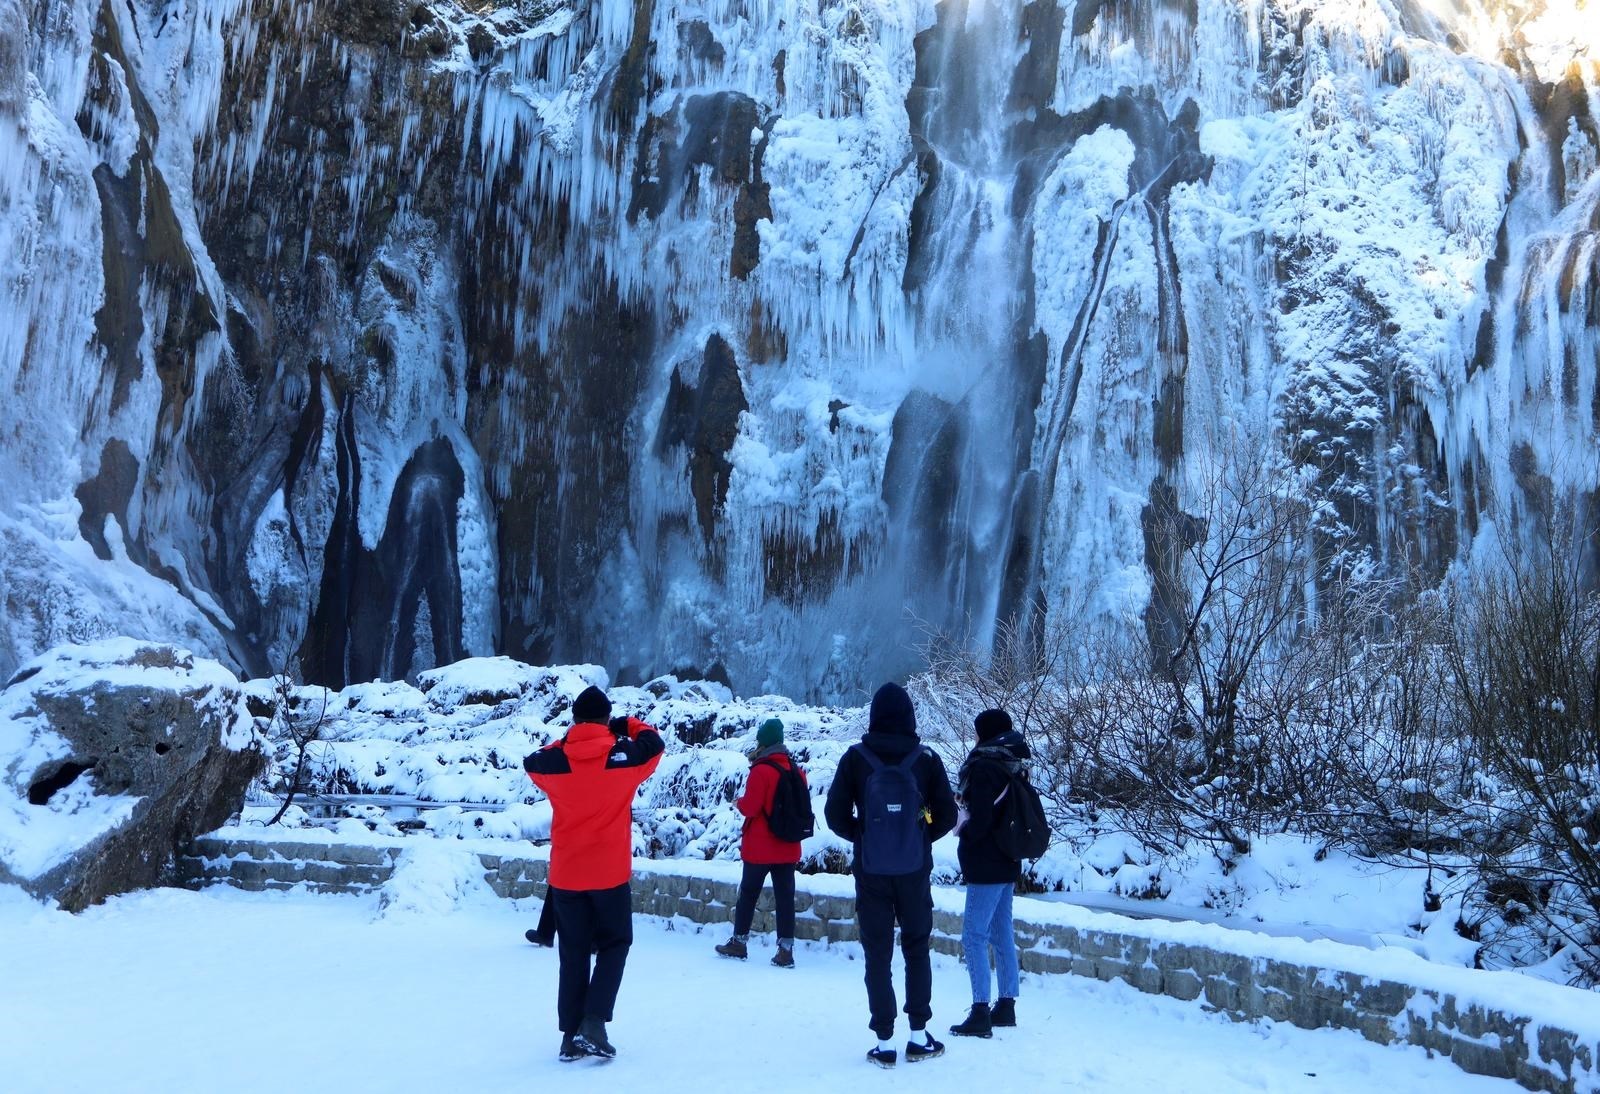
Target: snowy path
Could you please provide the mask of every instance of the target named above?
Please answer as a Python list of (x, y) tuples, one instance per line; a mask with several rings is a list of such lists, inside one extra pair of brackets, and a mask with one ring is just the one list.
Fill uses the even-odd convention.
[[(1018, 1011), (1023, 1025), (984, 1042), (949, 1038), (946, 1058), (886, 1073), (873, 1068), (861, 1056), (870, 1044), (856, 946), (803, 948), (793, 973), (767, 966), (768, 946), (757, 946), (748, 964), (716, 958), (710, 950), (725, 930), (667, 929), (662, 921), (641, 917), (612, 1037), (623, 1055), (612, 1063), (558, 1064), (552, 1011), (556, 957), (521, 940), (537, 906), (484, 900), (443, 915), (377, 919), (375, 898), (163, 890), (121, 898), (74, 918), (23, 902), (14, 889), (0, 889), (0, 1087), (12, 1094), (135, 1092), (252, 1092), (646, 1090), (650, 1093), (836, 1089), (840, 1083), (931, 1093), (970, 1094), (1001, 1074), (1013, 1090), (1116, 1092), (1339, 1091), (1470, 1092), (1516, 1090), (1511, 1084), (1469, 1076), (1414, 1049), (1380, 1048), (1350, 1033), (1236, 1024), (1174, 1000), (1143, 995), (1128, 987), (1064, 977), (1027, 977)], [(965, 1013), (966, 977), (958, 962), (935, 957), (935, 1029), (941, 1032)]]

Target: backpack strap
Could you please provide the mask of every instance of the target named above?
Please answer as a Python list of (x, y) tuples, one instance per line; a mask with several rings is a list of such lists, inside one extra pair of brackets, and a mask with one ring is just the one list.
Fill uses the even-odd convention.
[(909, 772), (913, 767), (915, 763), (927, 749), (926, 746), (920, 744), (894, 765), (898, 768)]
[(864, 743), (860, 742), (852, 746), (852, 750), (857, 752), (865, 758), (871, 769), (875, 771), (885, 766), (882, 760), (870, 749), (866, 747)]
[[(766, 766), (771, 767), (776, 773), (777, 780), (780, 784), (786, 769), (776, 763), (774, 757), (768, 756), (757, 761), (753, 766)], [(770, 817), (771, 809), (771, 803), (762, 809), (762, 814)], [(775, 799), (779, 786), (775, 783), (772, 794)]]

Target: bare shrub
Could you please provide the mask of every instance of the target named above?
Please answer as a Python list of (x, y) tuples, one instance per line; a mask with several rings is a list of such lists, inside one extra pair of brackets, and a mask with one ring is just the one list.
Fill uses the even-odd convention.
[(1559, 954), (1577, 981), (1600, 983), (1600, 599), (1583, 585), (1583, 570), (1556, 550), (1518, 553), (1498, 576), (1430, 592), (1416, 574), (1377, 581), (1369, 571), (1311, 592), (1304, 578), (1329, 571), (1298, 555), (1314, 539), (1293, 471), (1237, 460), (1219, 469), (1192, 512), (1180, 509), (1172, 491), (1158, 491), (1144, 517), (1158, 600), (1141, 629), (1096, 626), (1087, 611), (1052, 611), (1049, 634), (1035, 626), (1002, 626), (990, 651), (979, 653), (935, 637), (918, 688), (930, 724), (953, 753), (970, 745), (970, 716), (982, 707), (1005, 706), (1027, 734), (1037, 756), (1034, 774), (1059, 835), (1127, 832), (1158, 857), (1208, 845), (1228, 870), (1262, 833), (1298, 833), (1361, 857), (1427, 871), (1422, 910), (1439, 911), (1448, 893), (1471, 893), (1461, 932), (1480, 939), (1487, 959), (1524, 966)]
[(1502, 572), (1486, 576), (1456, 595), (1449, 657), (1452, 674), (1452, 710), (1485, 763), (1479, 788), (1484, 827), (1474, 840), (1480, 883), (1474, 894), (1486, 947), (1518, 965), (1542, 954), (1565, 953), (1580, 979), (1600, 982), (1600, 597), (1585, 589), (1575, 560), (1557, 548), (1512, 554)]
[(278, 763), (292, 762), (292, 767), (281, 787), (285, 798), (266, 825), (276, 824), (285, 816), (297, 795), (309, 791), (312, 772), (310, 760), (313, 746), (321, 740), (327, 717), (328, 691), (324, 686), (314, 708), (296, 684), (298, 664), (293, 664), (272, 675), (273, 699), (273, 717), (267, 735), (279, 753)]
[(1223, 452), (1186, 510), (1171, 490), (1154, 490), (1145, 514), (1147, 549), (1166, 595), (1144, 636), (1151, 674), (1133, 673), (1137, 691), (1125, 697), (1141, 712), (1148, 761), (1145, 773), (1164, 813), (1181, 838), (1199, 838), (1225, 849), (1224, 856), (1249, 853), (1252, 831), (1261, 831), (1290, 799), (1280, 776), (1281, 732), (1303, 700), (1304, 674), (1293, 671), (1292, 641), (1308, 616), (1301, 592), (1308, 564), (1315, 573), (1315, 561), (1301, 557), (1314, 539), (1301, 473), (1264, 451), (1244, 446)]

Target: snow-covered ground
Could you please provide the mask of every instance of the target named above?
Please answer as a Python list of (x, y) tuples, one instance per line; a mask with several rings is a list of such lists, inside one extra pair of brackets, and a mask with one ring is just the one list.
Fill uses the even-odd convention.
[[(1382, 1048), (1347, 1032), (1232, 1022), (1186, 1003), (1076, 977), (1024, 977), (1019, 1027), (982, 1042), (946, 1037), (946, 1058), (884, 1074), (862, 1058), (870, 1044), (858, 947), (802, 944), (793, 973), (767, 966), (770, 942), (763, 939), (747, 964), (718, 959), (710, 950), (726, 931), (640, 916), (612, 1035), (621, 1052), (615, 1062), (557, 1063), (554, 1019), (556, 956), (521, 939), (539, 905), (468, 896), (444, 909), (399, 900), (383, 910), (377, 897), (159, 890), (121, 897), (74, 917), (48, 910), (8, 887), (0, 890), (0, 1087), (14, 1093), (353, 1091), (649, 1089), (653, 1094), (681, 1091), (838, 1089), (841, 1084), (868, 1082), (930, 1094), (973, 1091), (1001, 1074), (1013, 1089), (1103, 1092), (1351, 1091), (1381, 1088), (1413, 1094), (1517, 1089), (1509, 1083), (1467, 1075), (1415, 1048)], [(935, 956), (935, 1030), (961, 1019), (968, 999), (965, 972), (956, 960)]]

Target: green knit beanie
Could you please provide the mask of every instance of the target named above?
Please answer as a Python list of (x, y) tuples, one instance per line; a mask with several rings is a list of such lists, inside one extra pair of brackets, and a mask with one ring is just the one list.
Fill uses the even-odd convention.
[(756, 742), (758, 748), (767, 748), (783, 742), (783, 724), (778, 718), (770, 718), (761, 724), (757, 733)]

